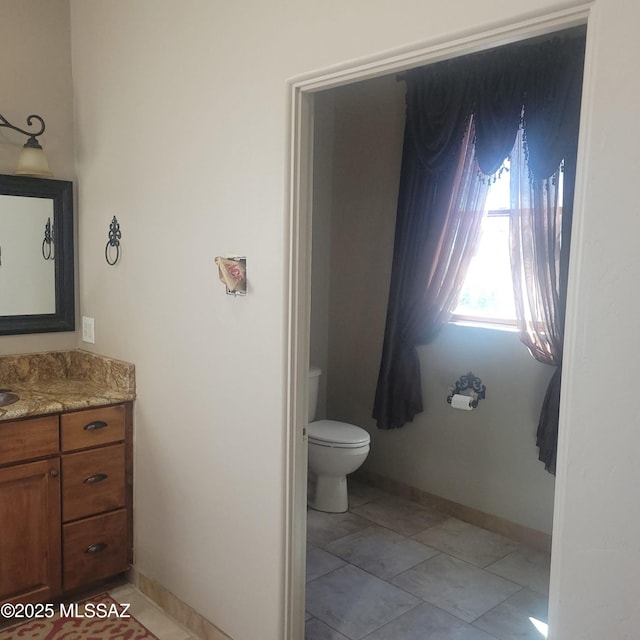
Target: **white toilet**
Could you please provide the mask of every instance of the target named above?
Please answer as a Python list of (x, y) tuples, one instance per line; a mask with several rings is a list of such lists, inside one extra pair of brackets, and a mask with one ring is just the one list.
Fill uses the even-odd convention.
[(366, 430), (351, 424), (330, 420), (321, 420), (313, 422), (317, 406), (319, 379), (322, 371), (316, 367), (311, 367), (309, 374), (309, 422), (307, 427), (308, 439), (308, 464), (311, 477), (308, 495), (308, 505), (313, 509), (325, 512), (338, 513), (348, 511), (348, 500), (346, 475), (358, 469), (366, 459), (370, 449), (370, 435)]

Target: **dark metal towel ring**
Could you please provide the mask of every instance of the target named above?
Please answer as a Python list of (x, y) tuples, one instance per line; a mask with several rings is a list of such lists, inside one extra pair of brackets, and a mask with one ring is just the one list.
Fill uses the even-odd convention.
[[(120, 257), (120, 245), (121, 233), (119, 224), (116, 217), (114, 216), (110, 224), (109, 231), (109, 239), (105, 247), (105, 258), (107, 263), (112, 266), (116, 264)], [(111, 256), (110, 247), (115, 247), (115, 256), (112, 260)]]
[(54, 240), (52, 231), (51, 226), (51, 218), (49, 217), (45, 226), (45, 230), (44, 237), (42, 245), (42, 255), (45, 260), (55, 260), (54, 249)]

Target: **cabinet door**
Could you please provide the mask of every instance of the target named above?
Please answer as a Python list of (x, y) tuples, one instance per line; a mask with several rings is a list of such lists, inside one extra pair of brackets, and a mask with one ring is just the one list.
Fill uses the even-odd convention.
[(59, 458), (35, 462), (0, 468), (0, 602), (36, 602), (50, 600), (61, 592), (61, 555)]

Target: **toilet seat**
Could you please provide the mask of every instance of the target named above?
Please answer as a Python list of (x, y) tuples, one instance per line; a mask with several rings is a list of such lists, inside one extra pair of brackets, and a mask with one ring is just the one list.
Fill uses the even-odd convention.
[(361, 448), (369, 445), (370, 441), (370, 436), (368, 432), (360, 427), (347, 423), (330, 420), (321, 420), (312, 422), (307, 425), (308, 438), (309, 443), (321, 446), (328, 447), (350, 449)]

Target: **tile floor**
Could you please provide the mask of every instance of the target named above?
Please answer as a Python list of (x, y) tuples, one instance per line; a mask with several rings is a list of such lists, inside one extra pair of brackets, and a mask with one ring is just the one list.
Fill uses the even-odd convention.
[(393, 497), (378, 490), (349, 480), (350, 510), (343, 514), (330, 514), (308, 510), (306, 630), (305, 640), (543, 640), (547, 616), (550, 555), (520, 545), (504, 537), (416, 504)]

